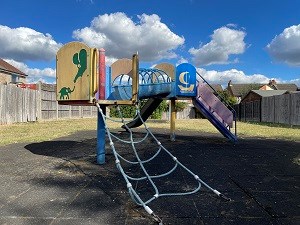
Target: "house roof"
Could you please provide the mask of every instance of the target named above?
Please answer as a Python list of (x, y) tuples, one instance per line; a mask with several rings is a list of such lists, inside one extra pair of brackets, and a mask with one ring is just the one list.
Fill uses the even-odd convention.
[(258, 89), (262, 86), (264, 85), (262, 84), (252, 83), (254, 84), (230, 84), (230, 88), (232, 92), (233, 95), (236, 96), (240, 96), (244, 95), (250, 91), (257, 88)]
[(261, 97), (269, 97), (278, 95), (282, 95), (288, 93), (290, 93), (286, 90), (252, 90), (250, 91), (249, 91), (241, 101), (241, 102), (248, 101), (249, 101), (249, 100), (248, 96), (252, 93), (253, 93)]
[(262, 97), (268, 97), (277, 95), (281, 95), (286, 93), (289, 91), (285, 90), (254, 90), (250, 91), (253, 92), (261, 96)]
[(208, 84), (207, 87), (211, 89), (211, 87), (216, 91), (223, 91), (223, 89), (221, 85), (219, 84), (210, 84), (210, 87)]
[(277, 84), (269, 85), (272, 89), (277, 90), (282, 90), (293, 91), (297, 91), (298, 88), (296, 84), (280, 83), (282, 84)]
[(6, 73), (11, 74), (15, 74), (21, 76), (27, 76), (27, 75), (15, 67), (5, 61), (4, 60), (0, 58), (0, 71)]

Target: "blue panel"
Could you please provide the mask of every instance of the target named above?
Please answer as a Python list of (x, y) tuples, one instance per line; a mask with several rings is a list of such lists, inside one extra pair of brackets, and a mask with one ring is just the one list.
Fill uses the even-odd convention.
[(105, 99), (107, 99), (111, 93), (112, 92), (111, 87), (111, 67), (106, 67), (106, 84), (105, 95)]
[(196, 96), (196, 69), (193, 65), (186, 63), (185, 63), (178, 65), (176, 68), (176, 95), (179, 96), (187, 96), (191, 97)]
[[(98, 112), (97, 130), (97, 153), (96, 151), (97, 159), (97, 163), (100, 164), (104, 164), (105, 162), (105, 152), (106, 154), (105, 147), (105, 140), (106, 134), (105, 123), (100, 112)], [(105, 114), (105, 106), (100, 106), (104, 112)]]

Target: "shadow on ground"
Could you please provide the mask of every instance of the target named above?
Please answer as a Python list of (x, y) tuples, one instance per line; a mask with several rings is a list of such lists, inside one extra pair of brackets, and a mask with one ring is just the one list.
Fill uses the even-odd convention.
[[(289, 142), (277, 140), (257, 139), (241, 139), (235, 144), (226, 141), (223, 137), (216, 135), (204, 135), (187, 132), (180, 132), (175, 142), (169, 141), (169, 136), (165, 130), (155, 129), (156, 136), (168, 150), (205, 182), (232, 199), (229, 203), (222, 200), (204, 188), (195, 195), (160, 198), (149, 204), (152, 210), (162, 218), (165, 224), (298, 224), (300, 220), (299, 205), (300, 173), (299, 166), (293, 161), (299, 154), (300, 144), (296, 142)], [(28, 219), (30, 223), (73, 224), (154, 224), (152, 218), (147, 215), (142, 208), (135, 205), (127, 192), (126, 183), (115, 166), (115, 159), (106, 139), (107, 152), (105, 164), (100, 166), (96, 164), (96, 138), (83, 139), (79, 141), (75, 138), (78, 134), (58, 140), (29, 144), (24, 147), (26, 152), (20, 151), (24, 156), (22, 165), (28, 169), (13, 172), (14, 184), (7, 180), (8, 185), (11, 189), (8, 196), (16, 196), (14, 200), (1, 197), (1, 221), (8, 222)], [(193, 177), (179, 169), (171, 175), (155, 181), (161, 192), (168, 192), (185, 191), (194, 188), (195, 182)], [(174, 165), (168, 154), (163, 153), (146, 165), (146, 169), (152, 174), (162, 174)], [(156, 150), (155, 142), (150, 139), (137, 146), (140, 157), (144, 159), (151, 157)], [(133, 185), (144, 200), (150, 197), (154, 194), (149, 183), (138, 181)], [(115, 147), (121, 155), (129, 159), (135, 159), (130, 146), (115, 140)], [(123, 164), (125, 170), (132, 176), (142, 176), (142, 172), (138, 166)], [(80, 132), (81, 137), (90, 137), (90, 131)], [(135, 136), (140, 139), (145, 135), (137, 130)], [(126, 132), (117, 132), (121, 137), (126, 138)], [(16, 191), (19, 183), (26, 186)]]

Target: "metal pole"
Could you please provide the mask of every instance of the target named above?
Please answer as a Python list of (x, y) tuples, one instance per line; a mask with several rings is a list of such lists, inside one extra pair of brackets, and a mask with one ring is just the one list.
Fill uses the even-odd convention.
[[(97, 145), (96, 149), (97, 153), (97, 163), (100, 164), (104, 164), (105, 162), (105, 152), (106, 154), (105, 147), (105, 139), (106, 137), (105, 122), (98, 109), (97, 112), (97, 117), (98, 115), (97, 122)], [(105, 60), (105, 50), (100, 48), (99, 53), (99, 86), (98, 95), (99, 93), (98, 99), (104, 100), (105, 99), (106, 85), (106, 81)], [(104, 115), (106, 115), (106, 106), (104, 105), (99, 105), (102, 110)]]
[[(98, 110), (97, 127), (97, 163), (100, 164), (104, 164), (105, 162), (105, 152), (106, 154), (105, 147), (105, 143), (106, 133), (105, 126), (105, 122), (102, 117), (100, 112)], [(106, 109), (105, 105), (100, 105), (100, 108), (102, 109), (104, 116), (106, 113)]]
[(170, 128), (170, 133), (171, 131), (170, 137), (171, 141), (175, 141), (175, 122), (176, 118), (175, 103), (176, 102), (175, 99), (171, 99), (171, 113)]

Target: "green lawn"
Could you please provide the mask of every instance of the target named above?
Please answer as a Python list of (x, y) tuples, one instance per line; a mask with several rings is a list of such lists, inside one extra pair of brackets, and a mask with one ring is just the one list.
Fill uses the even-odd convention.
[[(89, 118), (87, 119), (74, 119), (70, 120), (48, 121), (33, 123), (24, 123), (8, 125), (0, 125), (0, 144), (1, 146), (13, 143), (32, 142), (37, 142), (51, 140), (60, 137), (66, 136), (81, 130), (96, 130), (96, 118)], [(238, 122), (238, 136), (243, 137), (253, 137), (277, 139), (296, 141), (300, 141), (300, 127), (290, 127), (282, 125), (261, 124)], [(190, 119), (188, 120), (176, 120), (176, 129), (178, 134), (182, 130), (187, 130), (199, 133), (205, 132), (206, 133), (219, 133), (206, 119)], [(169, 121), (153, 120), (147, 121), (148, 127), (169, 129)], [(117, 124), (109, 121), (109, 128), (116, 128), (121, 127)]]

